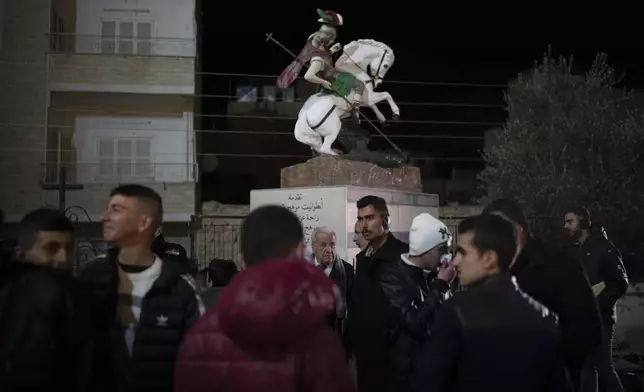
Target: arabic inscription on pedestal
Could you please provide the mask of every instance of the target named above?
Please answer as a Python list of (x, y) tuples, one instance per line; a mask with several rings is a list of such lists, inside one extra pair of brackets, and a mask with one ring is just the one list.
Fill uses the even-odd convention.
[(288, 202), (283, 205), (299, 217), (303, 227), (305, 240), (306, 244), (310, 243), (310, 236), (315, 228), (322, 225), (320, 222), (320, 217), (323, 212), (324, 206), (324, 199), (322, 198), (310, 199), (303, 197), (302, 193), (289, 193), (288, 198)]

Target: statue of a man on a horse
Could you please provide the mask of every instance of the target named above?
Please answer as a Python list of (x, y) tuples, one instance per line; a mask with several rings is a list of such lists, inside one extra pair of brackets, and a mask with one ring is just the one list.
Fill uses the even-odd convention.
[[(395, 117), (400, 115), (399, 109), (388, 92), (374, 92), (375, 87), (379, 86), (395, 59), (393, 51), (386, 45), (377, 41), (365, 39), (353, 41), (342, 48), (340, 44), (335, 42), (338, 28), (343, 25), (343, 17), (336, 12), (318, 10), (321, 25), (320, 29), (309, 37), (305, 46), (295, 60), (283, 71), (278, 80), (277, 87), (288, 88), (297, 77), (304, 66), (310, 62), (309, 67), (304, 77), (308, 81), (319, 85), (321, 89), (307, 100), (300, 111), (295, 127), (294, 133), (297, 140), (311, 147), (315, 152), (332, 155), (338, 155), (331, 147), (342, 127), (342, 120), (350, 117), (352, 113), (357, 116), (357, 106), (368, 106), (373, 110), (380, 121), (384, 123), (386, 119), (376, 106), (379, 101), (387, 100)], [(342, 54), (334, 64), (332, 55), (342, 49)]]

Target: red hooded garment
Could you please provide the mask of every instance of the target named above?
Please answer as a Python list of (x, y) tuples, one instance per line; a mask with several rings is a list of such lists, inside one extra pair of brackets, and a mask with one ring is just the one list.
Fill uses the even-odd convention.
[(328, 314), (334, 311), (338, 296), (333, 284), (321, 271), (305, 261), (297, 260), (275, 260), (259, 264), (240, 272), (220, 294), (214, 307), (184, 337), (175, 366), (174, 392), (220, 391), (231, 392), (354, 392), (356, 388), (352, 379), (341, 343), (326, 321)]

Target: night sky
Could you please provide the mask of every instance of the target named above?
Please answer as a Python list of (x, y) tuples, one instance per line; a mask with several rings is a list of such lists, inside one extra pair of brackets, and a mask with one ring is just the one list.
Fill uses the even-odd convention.
[[(438, 177), (448, 178), (453, 169), (481, 170), (480, 151), (483, 147), (483, 132), (504, 123), (506, 113), (503, 100), (504, 86), (521, 72), (530, 69), (551, 44), (553, 55), (574, 55), (576, 68), (584, 70), (589, 67), (597, 52), (607, 52), (610, 65), (626, 75), (624, 83), (632, 88), (644, 87), (638, 51), (569, 43), (559, 45), (556, 39), (540, 42), (525, 36), (518, 42), (507, 41), (512, 32), (486, 31), (485, 23), (469, 24), (467, 20), (459, 20), (452, 24), (455, 15), (447, 14), (442, 22), (425, 11), (405, 9), (359, 8), (345, 3), (339, 6), (320, 4), (320, 8), (331, 9), (342, 14), (346, 23), (339, 32), (338, 41), (344, 44), (358, 38), (371, 38), (386, 43), (395, 51), (396, 61), (379, 89), (389, 91), (401, 109), (401, 123), (394, 124), (383, 130), (401, 147), (416, 157), (431, 157)], [(272, 8), (267, 4), (258, 7), (247, 3), (225, 11), (214, 2), (204, 1), (201, 24), (203, 71), (207, 73), (277, 75), (291, 62), (291, 57), (276, 45), (265, 41), (264, 34), (270, 32), (293, 52), (298, 53), (309, 35), (318, 29), (316, 6), (302, 3), (293, 6)], [(202, 94), (209, 96), (202, 99), (203, 128), (213, 132), (226, 128), (226, 100), (215, 96), (234, 94), (231, 87), (244, 82), (245, 77), (204, 75)], [(241, 160), (262, 166), (269, 160), (278, 162), (280, 167), (302, 162), (307, 158), (270, 158), (271, 152), (268, 148), (256, 157), (220, 158), (222, 170), (238, 165)], [(258, 187), (257, 174), (248, 174), (242, 179), (238, 174), (227, 182), (243, 181), (248, 188)], [(286, 143), (293, 143), (293, 153), (306, 155), (306, 149), (298, 145), (290, 135), (275, 135)], [(258, 186), (279, 187), (279, 170), (262, 175), (273, 179)], [(203, 153), (221, 153), (227, 150), (215, 142), (206, 142)], [(206, 178), (204, 189), (222, 185), (221, 172), (217, 178)], [(388, 148), (383, 138), (375, 138), (372, 148)], [(380, 106), (386, 117), (391, 115), (388, 104)], [(228, 202), (235, 202), (238, 195), (222, 197)], [(369, 109), (363, 109), (364, 113), (373, 118)], [(250, 135), (235, 135), (242, 140)], [(246, 188), (239, 193), (245, 196)]]

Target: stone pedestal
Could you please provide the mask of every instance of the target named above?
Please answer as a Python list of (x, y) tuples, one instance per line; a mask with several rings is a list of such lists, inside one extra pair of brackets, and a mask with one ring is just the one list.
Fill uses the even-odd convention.
[(371, 163), (350, 160), (339, 157), (325, 155), (312, 158), (306, 162), (281, 169), (281, 188), (328, 186), (353, 186), (421, 192), (422, 188), (420, 169), (412, 166), (393, 169), (383, 168)]

